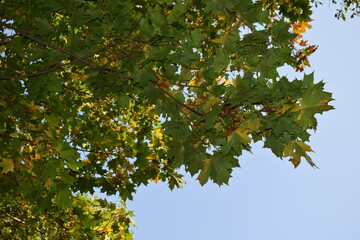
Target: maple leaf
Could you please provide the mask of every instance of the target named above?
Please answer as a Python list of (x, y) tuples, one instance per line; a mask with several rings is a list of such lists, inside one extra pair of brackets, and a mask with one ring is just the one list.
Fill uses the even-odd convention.
[(14, 162), (12, 158), (3, 158), (2, 160), (1, 158), (0, 167), (2, 168), (1, 173), (5, 174), (14, 170)]
[(204, 162), (204, 166), (201, 171), (197, 179), (200, 183), (202, 185), (206, 184), (210, 177), (215, 183), (216, 183), (220, 185), (224, 184), (222, 183), (228, 184), (228, 181), (231, 176), (230, 172), (231, 166), (230, 162), (223, 158), (221, 154), (213, 154), (215, 155), (211, 158), (205, 159)]
[(284, 157), (290, 157), (290, 160), (293, 164), (295, 169), (301, 162), (301, 157), (304, 157), (312, 167), (317, 167), (310, 157), (307, 153), (308, 152), (313, 152), (313, 151), (310, 146), (301, 141), (297, 140), (295, 140), (286, 145), (283, 151), (284, 155)]
[(304, 76), (309, 79), (307, 80), (309, 85), (306, 89), (305, 93), (300, 101), (300, 113), (298, 117), (300, 124), (304, 129), (310, 126), (311, 128), (316, 130), (317, 122), (316, 118), (314, 116), (315, 114), (334, 109), (334, 107), (327, 104), (333, 100), (331, 93), (323, 91), (324, 82), (320, 82), (316, 84), (313, 84), (313, 74)]
[(210, 40), (213, 42), (219, 44), (223, 44), (221, 45), (225, 44), (226, 41), (229, 35), (230, 34), (226, 33), (224, 35), (218, 38)]

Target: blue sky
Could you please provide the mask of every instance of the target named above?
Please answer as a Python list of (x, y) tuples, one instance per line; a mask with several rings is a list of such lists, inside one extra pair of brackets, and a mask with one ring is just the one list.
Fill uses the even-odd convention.
[(360, 159), (359, 155), (360, 145), (360, 85), (359, 81), (360, 59), (360, 18), (350, 19), (346, 22), (333, 18), (335, 8), (326, 4), (315, 10), (313, 28), (305, 35), (311, 44), (319, 44), (319, 48), (311, 58), (312, 68), (305, 70), (309, 73), (315, 70), (315, 78), (326, 82), (326, 90), (332, 92), (336, 101), (332, 102), (336, 110), (318, 116), (319, 124), (317, 132), (312, 136), (310, 144), (315, 152), (311, 156), (320, 169), (313, 169), (304, 161), (296, 170), (288, 160), (277, 159), (268, 149), (262, 149), (262, 143), (254, 145), (253, 154), (244, 154), (240, 159), (241, 168), (235, 171), (229, 185), (220, 187), (211, 183), (202, 187), (193, 179), (186, 177), (187, 184), (183, 188), (170, 191), (166, 185), (161, 183), (140, 187), (132, 202), (128, 202), (128, 208), (136, 213), (135, 221), (138, 227), (134, 232), (136, 240), (196, 240), (200, 239), (213, 240), (236, 240), (240, 239), (253, 240), (305, 240), (319, 239), (334, 240), (360, 240)]

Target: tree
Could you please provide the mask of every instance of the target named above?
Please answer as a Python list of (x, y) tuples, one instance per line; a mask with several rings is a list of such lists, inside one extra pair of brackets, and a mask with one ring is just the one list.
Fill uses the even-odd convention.
[[(98, 190), (108, 195), (119, 194), (123, 201), (130, 199), (138, 186), (159, 181), (168, 182), (170, 188), (181, 187), (184, 182), (177, 170), (182, 166), (203, 185), (210, 180), (220, 185), (228, 183), (233, 168), (239, 167), (238, 157), (245, 151), (250, 151), (251, 143), (261, 141), (279, 158), (288, 158), (296, 168), (304, 158), (311, 166), (317, 167), (308, 154), (312, 150), (308, 144), (311, 130), (315, 130), (317, 126), (315, 115), (332, 109), (330, 93), (324, 91), (324, 82), (314, 82), (314, 74), (304, 75), (303, 79), (291, 79), (279, 75), (277, 68), (288, 65), (298, 72), (309, 66), (308, 57), (318, 48), (303, 39), (302, 33), (311, 27), (311, 5), (309, 0), (293, 1), (258, 0), (207, 0), (131, 0), (76, 0), (69, 2), (61, 0), (3, 1), (0, 6), (1, 19), (0, 42), (0, 137), (0, 174), (1, 184), (0, 221), (3, 235), (22, 240), (31, 234), (35, 238), (87, 239), (102, 238), (130, 239), (131, 214), (124, 205), (116, 207), (107, 201), (88, 198)], [(13, 232), (17, 225), (21, 225), (24, 231)]]

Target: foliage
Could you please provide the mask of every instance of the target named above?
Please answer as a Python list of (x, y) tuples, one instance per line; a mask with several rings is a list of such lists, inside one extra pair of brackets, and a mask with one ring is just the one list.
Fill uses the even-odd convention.
[(1, 195), (0, 206), (0, 219), (1, 235), (3, 239), (40, 239), (38, 240), (50, 239), (133, 239), (132, 235), (129, 230), (132, 221), (131, 219), (132, 213), (127, 211), (124, 206), (118, 206), (105, 200), (86, 197), (77, 194), (74, 198), (73, 203), (71, 208), (58, 209), (53, 206), (49, 207), (46, 211), (39, 211), (39, 205), (35, 204), (31, 204), (23, 199), (19, 196), (14, 197), (14, 195), (8, 196), (8, 193), (3, 193), (6, 195)]
[(339, 5), (339, 3), (341, 7), (338, 9), (335, 15), (335, 17), (339, 19), (346, 20), (346, 13), (351, 12), (351, 13), (350, 17), (352, 18), (356, 16), (360, 16), (360, 1), (356, 0), (346, 0), (340, 1), (336, 0), (332, 0), (332, 3), (335, 4)]
[[(29, 223), (32, 228), (24, 228), (23, 235), (50, 231), (58, 226), (57, 220), (48, 216), (56, 216), (71, 224), (55, 235), (78, 234), (77, 225), (88, 226), (89, 234), (99, 234), (99, 229), (108, 221), (120, 231), (121, 236), (126, 236), (130, 220), (122, 224), (110, 216), (118, 216), (114, 208), (100, 200), (87, 200), (84, 196), (73, 193), (93, 194), (97, 189), (108, 195), (119, 193), (123, 200), (130, 199), (138, 186), (147, 184), (151, 181), (166, 181), (171, 189), (184, 183), (178, 169), (182, 166), (203, 185), (211, 180), (220, 185), (228, 183), (233, 168), (239, 167), (238, 157), (245, 151), (251, 151), (251, 143), (261, 141), (279, 158), (289, 158), (296, 168), (304, 158), (311, 166), (315, 166), (308, 153), (312, 151), (308, 143), (310, 135), (309, 130), (316, 130), (317, 122), (314, 115), (330, 110), (331, 93), (324, 92), (324, 82), (314, 82), (314, 74), (304, 75), (303, 79), (291, 79), (279, 75), (278, 68), (287, 65), (291, 66), (297, 71), (303, 71), (309, 64), (308, 58), (318, 46), (308, 44), (302, 35), (310, 26), (311, 9), (309, 0), (293, 1), (258, 0), (207, 0), (123, 0), (74, 1), (52, 0), (14, 1), (2, 0), (0, 7), (1, 19), (0, 42), (0, 142), (2, 198), (1, 207), (4, 229), (11, 232), (9, 225)], [(14, 207), (20, 204), (29, 215), (25, 216)], [(119, 215), (128, 220), (126, 211)], [(105, 215), (98, 216), (98, 211), (105, 211)]]

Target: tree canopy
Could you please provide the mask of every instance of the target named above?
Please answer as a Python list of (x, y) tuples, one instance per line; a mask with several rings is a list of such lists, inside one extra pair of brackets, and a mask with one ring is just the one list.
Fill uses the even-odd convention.
[(260, 141), (278, 157), (288, 159), (296, 168), (303, 159), (316, 168), (308, 153), (313, 151), (308, 142), (312, 130), (316, 130), (317, 122), (315, 115), (333, 109), (329, 103), (332, 99), (331, 93), (324, 91), (324, 82), (314, 81), (314, 74), (305, 75), (299, 80), (280, 75), (278, 69), (283, 66), (290, 66), (296, 71), (303, 71), (305, 67), (310, 66), (308, 58), (318, 48), (305, 40), (302, 34), (311, 27), (311, 0), (265, 0), (130, 0), (76, 0), (72, 1), (56, 0), (11, 1), (2, 0), (0, 6), (1, 21), (0, 26), (0, 182), (0, 223), (2, 235), (21, 240), (30, 235), (34, 239), (92, 239), (96, 238), (131, 239), (132, 213), (126, 210), (124, 201), (117, 206), (104, 200), (88, 197), (98, 191), (110, 195), (119, 194), (123, 201), (132, 198), (138, 186), (159, 181), (167, 182), (170, 188), (181, 187), (184, 182), (178, 170), (182, 167), (203, 185), (210, 180), (219, 185), (227, 184), (233, 169), (239, 166), (239, 158), (244, 151), (250, 151), (252, 143)]

